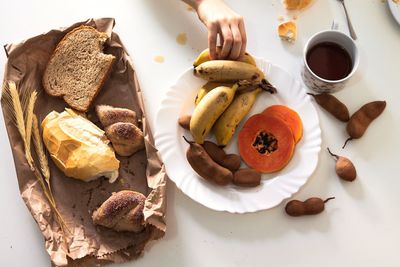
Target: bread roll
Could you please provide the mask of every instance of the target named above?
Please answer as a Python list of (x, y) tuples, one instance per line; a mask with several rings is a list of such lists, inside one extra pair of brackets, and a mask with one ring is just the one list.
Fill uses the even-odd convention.
[(130, 156), (140, 150), (144, 148), (144, 139), (143, 132), (135, 125), (136, 121), (136, 113), (128, 109), (121, 108), (117, 108), (110, 106), (102, 105), (98, 105), (96, 109), (97, 116), (99, 117), (100, 121), (105, 128), (106, 135), (110, 140), (116, 153), (121, 156)]
[(98, 116), (103, 127), (107, 127), (112, 124), (119, 122), (126, 122), (131, 123), (137, 126), (137, 117), (135, 112), (131, 110), (124, 108), (118, 108), (107, 105), (97, 105), (96, 108), (96, 112)]
[(144, 217), (143, 212), (145, 200), (146, 199), (144, 195), (138, 192), (127, 190), (116, 192), (102, 204), (92, 215), (93, 223), (99, 225), (112, 229), (119, 232), (122, 231), (139, 232), (144, 229)]

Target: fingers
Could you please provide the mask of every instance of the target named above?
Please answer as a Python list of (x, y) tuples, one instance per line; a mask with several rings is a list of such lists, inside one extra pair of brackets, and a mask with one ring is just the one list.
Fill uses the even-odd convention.
[(230, 28), (229, 24), (223, 24), (220, 26), (222, 38), (223, 41), (221, 53), (219, 56), (219, 58), (228, 58), (228, 57), (230, 54), (233, 42), (233, 37), (232, 32)]
[(217, 42), (218, 26), (216, 23), (211, 23), (208, 28), (208, 43), (210, 55), (211, 59), (216, 59), (217, 57), (216, 46)]
[(221, 52), (218, 56), (219, 59), (229, 59), (236, 60), (244, 55), (246, 50), (247, 38), (244, 25), (243, 18), (239, 17), (228, 21), (223, 21), (218, 23), (219, 27), (219, 35), (220, 33), (222, 47)]
[(241, 46), (240, 53), (239, 57), (243, 57), (245, 53), (246, 50), (247, 40), (246, 32), (244, 23), (243, 19), (241, 19), (238, 26), (240, 32), (241, 38)]
[(230, 59), (234, 60), (238, 59), (242, 50), (241, 49), (243, 45), (242, 42), (242, 36), (240, 31), (238, 25), (232, 25), (231, 28), (231, 30), (233, 38), (233, 42), (229, 56)]

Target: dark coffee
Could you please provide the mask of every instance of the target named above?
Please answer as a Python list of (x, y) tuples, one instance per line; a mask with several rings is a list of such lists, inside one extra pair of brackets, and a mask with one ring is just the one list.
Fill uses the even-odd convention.
[(335, 43), (331, 42), (322, 42), (312, 47), (308, 52), (306, 56), (307, 63), (312, 72), (318, 76), (324, 79), (331, 80), (339, 80), (345, 78), (351, 71), (353, 66), (352, 62), (351, 57), (347, 51), (341, 46)]

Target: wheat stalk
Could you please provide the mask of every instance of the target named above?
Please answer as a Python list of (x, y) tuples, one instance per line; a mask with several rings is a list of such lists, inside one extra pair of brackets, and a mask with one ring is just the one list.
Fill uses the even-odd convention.
[(36, 136), (36, 140), (40, 142), (33, 142), (41, 144), (40, 136), (37, 119), (33, 112), (35, 103), (37, 98), (37, 92), (33, 91), (30, 95), (29, 99), (25, 100), (26, 95), (22, 96), (23, 101), (26, 105), (27, 119), (25, 124), (23, 109), (20, 98), (15, 82), (11, 81), (3, 88), (3, 94), (6, 105), (11, 111), (11, 116), (24, 143), (25, 157), (31, 169), (39, 183), (42, 189), (44, 194), (48, 201), (56, 216), (56, 220), (65, 236), (65, 230), (67, 229), (69, 233), (71, 233), (56, 206), (54, 198), (50, 189), (46, 187), (45, 180), (49, 187), (50, 185), (50, 172), (49, 172), (47, 159), (46, 158), (47, 166), (43, 169), (41, 161), (44, 162), (42, 159), (46, 157), (42, 144), (40, 152), (36, 147), (36, 153), (38, 156), (41, 170), (47, 168), (49, 173), (43, 174), (37, 168), (32, 156), (30, 146), (31, 142), (32, 130)]
[(33, 140), (35, 148), (35, 149), (39, 163), (40, 170), (48, 186), (52, 199), (53, 203), (55, 203), (51, 188), (50, 179), (50, 170), (49, 168), (47, 156), (44, 149), (40, 133), (39, 127), (39, 123), (36, 115), (34, 113), (33, 115), (33, 125), (32, 129), (33, 135)]
[(31, 154), (32, 126), (33, 120), (34, 108), (37, 98), (37, 92), (34, 90), (30, 95), (27, 103), (25, 107), (26, 121), (26, 126), (25, 133), (26, 131), (25, 141), (25, 153), (29, 152), (28, 153), (30, 158), (32, 158)]
[(6, 88), (6, 93), (7, 91), (10, 98), (10, 99), (12, 114), (18, 130), (22, 138), (24, 144), (25, 156), (30, 167), (32, 169), (33, 164), (33, 160), (30, 149), (29, 150), (27, 149), (26, 130), (23, 114), (23, 110), (15, 82), (9, 82), (7, 87)]

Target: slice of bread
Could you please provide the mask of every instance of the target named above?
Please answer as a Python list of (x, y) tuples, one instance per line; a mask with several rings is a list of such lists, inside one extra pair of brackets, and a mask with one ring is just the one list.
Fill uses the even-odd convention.
[(76, 110), (86, 112), (107, 78), (116, 57), (112, 55), (102, 53), (103, 45), (108, 37), (106, 34), (98, 31), (94, 28), (89, 26), (80, 26), (65, 35), (65, 36), (58, 44), (50, 59), (43, 76), (43, 85), (45, 90), (48, 94), (53, 96), (62, 97), (67, 104)]

